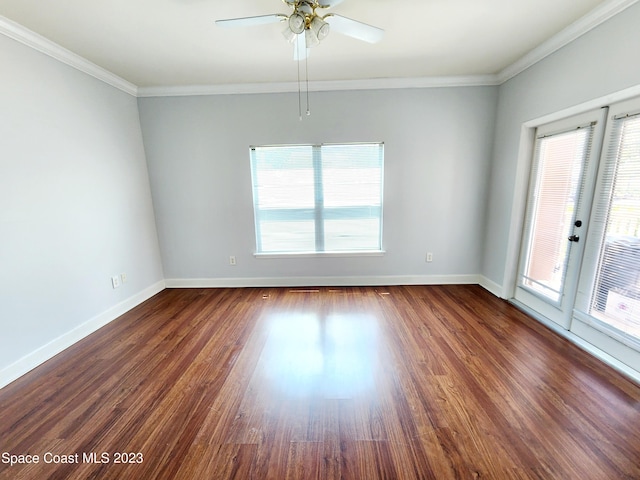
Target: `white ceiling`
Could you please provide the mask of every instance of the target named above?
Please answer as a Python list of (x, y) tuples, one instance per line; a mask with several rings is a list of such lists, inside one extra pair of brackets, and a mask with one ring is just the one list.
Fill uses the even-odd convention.
[[(274, 24), (234, 29), (222, 29), (214, 24), (214, 20), (274, 13), (290, 14), (290, 10), (281, 0), (0, 0), (0, 15), (14, 21), (140, 87), (199, 85), (223, 85), (296, 81), (297, 65), (292, 59), (293, 47), (281, 36), (282, 24)], [(379, 44), (369, 44), (332, 32), (321, 45), (313, 49), (308, 63), (309, 75), (315, 80), (359, 80), (366, 79), (496, 75), (538, 46), (596, 9), (603, 10), (624, 3), (618, 0), (346, 0), (330, 11), (385, 29), (385, 36)]]

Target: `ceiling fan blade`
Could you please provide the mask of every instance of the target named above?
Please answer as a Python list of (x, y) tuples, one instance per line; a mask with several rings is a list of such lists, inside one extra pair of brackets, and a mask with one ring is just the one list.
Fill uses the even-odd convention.
[(334, 14), (327, 14), (323, 19), (329, 23), (331, 30), (369, 43), (376, 43), (380, 41), (384, 34), (384, 30), (340, 15)]
[(217, 26), (230, 28), (259, 25), (275, 23), (285, 20), (288, 16), (281, 14), (272, 14), (266, 15), (229, 19), (217, 20), (215, 22)]
[(305, 59), (309, 57), (310, 51), (306, 45), (306, 37), (304, 33), (298, 35), (297, 34), (293, 44), (294, 46), (294, 58), (293, 56), (294, 61), (300, 61)]

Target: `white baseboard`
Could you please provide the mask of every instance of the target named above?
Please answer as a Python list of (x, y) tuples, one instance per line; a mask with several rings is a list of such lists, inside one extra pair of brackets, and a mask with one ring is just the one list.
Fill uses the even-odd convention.
[(97, 330), (161, 291), (165, 288), (165, 282), (162, 280), (110, 308), (104, 312), (92, 318), (66, 333), (39, 348), (15, 362), (0, 370), (0, 388), (4, 387), (26, 373)]
[(166, 288), (226, 288), (249, 287), (289, 287), (312, 286), (377, 286), (400, 285), (428, 285), (451, 284), (480, 284), (480, 275), (436, 275), (420, 276), (403, 275), (399, 276), (319, 276), (299, 277), (227, 278), (165, 279)]
[(503, 289), (502, 286), (494, 282), (486, 277), (481, 275), (480, 278), (479, 284), (488, 291), (497, 297), (502, 298), (502, 293)]

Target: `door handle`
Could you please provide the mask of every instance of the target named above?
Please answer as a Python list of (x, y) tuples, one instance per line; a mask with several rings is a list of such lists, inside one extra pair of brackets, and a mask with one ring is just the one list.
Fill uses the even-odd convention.
[(575, 235), (572, 235), (568, 237), (568, 240), (571, 242), (578, 242), (579, 240), (579, 236)]

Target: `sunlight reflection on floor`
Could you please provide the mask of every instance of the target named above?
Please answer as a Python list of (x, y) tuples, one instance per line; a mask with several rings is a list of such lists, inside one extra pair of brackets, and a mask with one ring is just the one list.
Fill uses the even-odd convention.
[(378, 322), (376, 318), (370, 315), (356, 314), (330, 314), (322, 317), (316, 313), (289, 312), (271, 315), (267, 320), (269, 332), (261, 359), (266, 379), (283, 393), (289, 396), (316, 396), (326, 398), (350, 398), (373, 389), (379, 361)]

